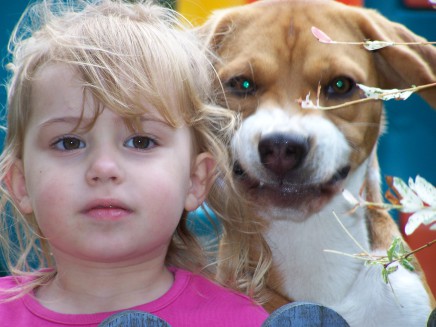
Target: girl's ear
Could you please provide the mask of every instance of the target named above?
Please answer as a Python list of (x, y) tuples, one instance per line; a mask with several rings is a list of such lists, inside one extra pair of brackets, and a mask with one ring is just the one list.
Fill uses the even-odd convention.
[(197, 156), (192, 169), (191, 174), (191, 186), (188, 192), (185, 202), (185, 210), (192, 211), (198, 208), (202, 204), (206, 197), (212, 185), (213, 181), (214, 172), (216, 164), (214, 159), (210, 153), (204, 152)]
[(17, 160), (11, 167), (9, 171), (6, 176), (5, 181), (6, 186), (14, 202), (22, 214), (29, 214), (33, 212), (33, 211), (29, 196), (27, 192), (26, 184), (25, 180), (23, 163), (21, 160)]

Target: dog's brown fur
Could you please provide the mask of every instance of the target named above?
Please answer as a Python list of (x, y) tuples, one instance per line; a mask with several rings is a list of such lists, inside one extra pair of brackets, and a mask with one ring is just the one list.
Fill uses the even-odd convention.
[[(245, 120), (261, 113), (275, 124), (272, 115), (279, 114), (282, 119), (316, 119), (328, 122), (337, 127), (337, 133), (344, 136), (350, 150), (344, 159), (350, 170), (347, 176), (326, 181), (314, 176), (316, 157), (310, 157), (318, 146), (316, 137), (308, 135), (308, 158), (286, 158), (296, 162), (288, 171), (283, 168), (287, 163), (276, 158), (275, 168), (267, 162), (255, 166), (257, 159), (244, 159), (240, 153), (248, 148), (257, 148), (257, 142), (270, 131), (263, 125), (254, 137), (243, 139), (245, 131), (239, 133), (237, 142), (249, 141), (243, 145), (235, 144), (235, 160), (239, 161), (242, 170), (241, 187), (256, 207), (266, 226), (265, 234), (273, 246), (273, 253), (284, 244), (275, 238), (287, 236), (278, 224), (289, 227), (289, 237), (294, 247), (281, 250), (293, 254), (301, 250), (297, 244), (307, 248), (317, 241), (306, 242), (313, 230), (307, 230), (302, 234), (292, 234), (295, 228), (302, 228), (302, 224), (319, 218), (320, 214), (328, 215), (332, 208), (342, 210), (346, 207), (340, 193), (341, 187), (351, 187), (356, 191), (362, 188), (366, 198), (371, 201), (382, 202), (376, 153), (376, 144), (384, 126), (383, 106), (381, 102), (372, 102), (329, 111), (304, 110), (295, 102), (310, 93), (314, 102), (320, 85), (319, 102), (324, 107), (362, 98), (362, 93), (355, 88), (343, 93), (327, 93), (336, 77), (346, 77), (353, 82), (385, 89), (399, 89), (436, 82), (436, 49), (432, 46), (393, 46), (370, 52), (360, 46), (319, 43), (310, 31), (313, 25), (338, 41), (352, 41), (377, 40), (399, 42), (421, 42), (426, 41), (401, 25), (391, 22), (373, 10), (351, 7), (327, 0), (270, 0), (216, 12), (198, 31), (205, 37), (205, 41), (216, 54), (215, 66), (225, 91), (220, 98), (221, 104), (241, 113)], [(395, 236), (401, 236), (397, 225), (385, 210), (366, 210), (364, 214), (350, 213), (350, 219), (365, 221), (357, 232), (363, 235), (360, 239), (370, 252), (385, 251)], [(273, 310), (294, 298), (293, 288), (284, 286), (295, 278), (305, 282), (293, 267), (304, 266), (307, 262), (293, 262), (283, 268), (283, 263), (276, 260), (270, 273), (269, 285), (273, 299), (267, 304), (268, 310)], [(308, 273), (307, 280), (315, 281), (324, 269), (336, 269), (311, 262), (313, 273)], [(423, 91), (419, 94), (432, 106), (436, 108), (436, 92), (434, 88)], [(312, 178), (321, 185), (316, 194), (304, 182)], [(353, 325), (364, 325), (368, 322), (353, 316)], [(317, 301), (316, 288), (308, 296), (310, 300)], [(296, 300), (304, 300), (304, 290), (299, 290)], [(375, 320), (380, 323), (383, 315), (374, 313)], [(284, 189), (282, 185), (291, 185), (297, 192)], [(279, 133), (289, 133), (285, 125)], [(388, 321), (393, 322), (386, 305)], [(248, 80), (249, 89), (241, 84)], [(367, 315), (373, 310), (369, 304)], [(336, 305), (327, 301), (326, 305)], [(361, 301), (372, 301), (368, 298)]]

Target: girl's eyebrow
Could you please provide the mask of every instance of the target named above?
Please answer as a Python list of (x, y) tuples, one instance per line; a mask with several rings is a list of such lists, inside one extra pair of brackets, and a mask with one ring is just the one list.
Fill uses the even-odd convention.
[[(82, 125), (87, 125), (93, 123), (94, 118), (88, 118), (81, 116), (64, 116), (58, 117), (51, 118), (39, 124), (40, 127), (45, 127), (60, 123), (77, 126)], [(152, 122), (161, 124), (169, 128), (173, 129), (174, 127), (169, 124), (166, 120), (159, 116), (155, 115), (146, 114), (139, 117), (139, 121), (142, 123)]]
[(167, 121), (163, 118), (159, 116), (155, 115), (146, 114), (141, 116), (140, 115), (139, 121), (142, 123), (150, 122), (162, 124), (167, 127), (173, 129), (174, 129), (174, 126), (173, 126)]
[[(41, 127), (49, 126), (57, 123), (61, 123), (78, 126), (80, 125), (88, 126), (86, 125), (91, 124), (97, 119), (94, 117), (89, 117), (89, 118), (81, 116), (60, 116), (62, 117), (57, 117), (51, 118), (45, 121), (40, 124)], [(147, 120), (151, 120), (149, 119), (144, 119)], [(114, 119), (117, 120), (118, 118)]]
[(79, 123), (84, 122), (86, 123), (87, 121), (91, 122), (92, 121), (91, 119), (87, 119), (83, 117), (66, 116), (64, 117), (57, 117), (49, 119), (45, 121), (40, 124), (40, 127), (44, 127), (52, 125), (58, 123), (62, 123), (74, 125), (78, 125)]

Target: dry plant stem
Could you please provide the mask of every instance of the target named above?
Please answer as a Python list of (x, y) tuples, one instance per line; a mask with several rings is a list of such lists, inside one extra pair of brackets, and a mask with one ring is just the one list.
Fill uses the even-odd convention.
[[(372, 257), (363, 247), (351, 234), (343, 224), (340, 220), (336, 213), (333, 211), (332, 213), (340, 225), (341, 227), (346, 233), (353, 241), (362, 251), (367, 257), (372, 258)], [(326, 250), (330, 252), (336, 252), (334, 251), (330, 250)]]
[(399, 205), (384, 203), (368, 202), (364, 202), (364, 204), (360, 204), (356, 205), (356, 208), (365, 206), (366, 207), (370, 209), (378, 209), (389, 210), (393, 209), (400, 210), (404, 207), (401, 205)]
[[(357, 100), (346, 102), (342, 104), (338, 105), (325, 107), (319, 106), (317, 105), (315, 109), (314, 107), (313, 109), (324, 110), (330, 110), (337, 109), (353, 105), (370, 101), (378, 101), (382, 100), (383, 97), (394, 94), (404, 92), (416, 92), (425, 89), (433, 87), (436, 87), (436, 82), (434, 83), (428, 84), (409, 88), (407, 89), (398, 90), (381, 94), (378, 95), (377, 98), (365, 98)], [(300, 99), (296, 101), (300, 103), (303, 101)]]
[[(436, 44), (436, 42), (435, 41), (421, 42), (397, 42), (383, 41), (379, 41), (381, 42), (385, 42), (391, 44), (388, 46), (409, 45), (432, 45)], [(357, 42), (337, 41), (332, 41), (327, 44), (329, 44), (356, 45), (366, 45), (368, 41), (366, 42)], [(376, 41), (371, 41), (374, 42), (378, 42)]]
[[(405, 46), (414, 45), (431, 45), (436, 44), (436, 42), (432, 41), (408, 42), (396, 42), (390, 41), (372, 40), (368, 39), (364, 41), (336, 41), (331, 39), (326, 33), (319, 29), (314, 26), (312, 26), (311, 30), (314, 37), (318, 39), (319, 42), (326, 44), (352, 45), (363, 45), (366, 49), (371, 51), (385, 47), (390, 46), (407, 45)], [(367, 46), (373, 44), (380, 45), (373, 48)], [(428, 0), (433, 1), (435, 0)]]
[[(342, 223), (336, 213), (333, 211), (334, 216), (340, 225), (341, 227), (354, 242), (362, 251), (363, 254), (350, 254), (338, 251), (325, 249), (324, 252), (339, 254), (351, 257), (356, 259), (360, 259), (365, 261), (370, 260), (375, 261), (388, 257), (382, 256), (376, 258), (366, 251), (350, 233)], [(394, 263), (403, 259), (407, 259), (408, 257), (433, 245), (436, 243), (436, 238), (430, 242), (414, 250), (399, 258), (383, 264), (384, 268), (386, 268), (393, 263)]]

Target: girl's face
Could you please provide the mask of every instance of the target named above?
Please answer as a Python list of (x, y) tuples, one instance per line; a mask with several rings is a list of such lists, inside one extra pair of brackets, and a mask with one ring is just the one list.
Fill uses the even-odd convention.
[(43, 69), (32, 86), (32, 111), (24, 142), (23, 160), (18, 160), (11, 173), (11, 190), (23, 214), (34, 214), (42, 232), (51, 245), (56, 260), (62, 256), (102, 263), (118, 263), (122, 261), (164, 260), (170, 240), (184, 210), (194, 210), (203, 200), (209, 184), (208, 178), (213, 162), (209, 154), (194, 155), (190, 130), (186, 126), (175, 129), (166, 124), (156, 110), (150, 109), (149, 114), (142, 116), (142, 130), (134, 133), (126, 127), (122, 118), (106, 107), (90, 130), (84, 127), (92, 120), (94, 114), (93, 101), (86, 101), (82, 118), (83, 90), (77, 75), (66, 65), (56, 64)]

